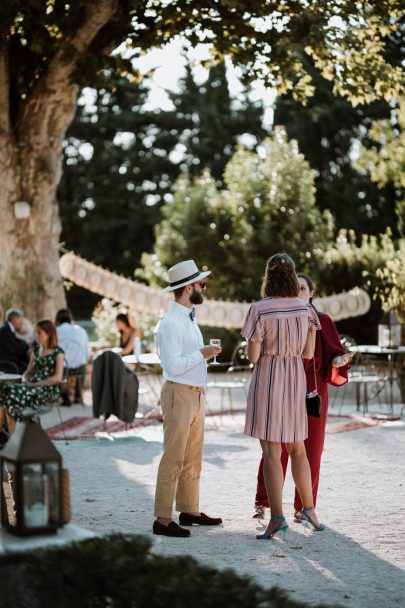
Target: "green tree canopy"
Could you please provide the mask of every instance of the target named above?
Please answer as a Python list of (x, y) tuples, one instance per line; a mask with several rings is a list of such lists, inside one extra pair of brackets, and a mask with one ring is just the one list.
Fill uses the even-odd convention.
[(371, 148), (362, 146), (357, 164), (358, 168), (370, 174), (372, 181), (376, 183), (379, 188), (384, 188), (389, 184), (393, 185), (397, 193), (397, 202), (396, 209), (399, 222), (399, 229), (405, 238), (405, 202), (404, 198), (405, 178), (405, 101), (403, 97), (400, 104), (391, 114), (390, 118), (374, 121), (368, 132), (368, 136), (373, 144)]
[[(401, 236), (398, 240), (396, 247), (392, 246), (385, 264), (379, 267), (376, 272), (377, 283), (376, 288), (376, 293), (386, 310), (394, 310), (403, 323), (405, 323), (405, 201), (404, 197), (405, 179), (405, 101), (403, 97), (400, 103), (389, 119), (375, 121), (369, 131), (369, 136), (374, 145), (372, 149), (362, 147), (357, 164), (359, 168), (370, 173), (372, 179), (381, 189), (389, 183), (393, 184), (398, 193), (397, 212)], [(371, 275), (370, 283), (376, 279)]]
[(380, 235), (364, 235), (359, 239), (353, 230), (340, 230), (335, 242), (330, 242), (319, 261), (318, 270), (318, 285), (328, 293), (337, 293), (357, 287), (365, 289), (369, 294), (372, 301), (370, 310), (360, 324), (358, 318), (350, 318), (339, 322), (340, 331), (353, 337), (361, 343), (369, 343), (377, 340), (377, 325), (381, 317), (381, 304), (385, 299), (397, 299), (398, 294), (393, 292), (391, 298), (390, 293), (400, 283), (397, 279), (398, 265), (394, 263), (399, 253), (393, 240), (390, 228)]
[[(310, 78), (303, 63), (304, 54), (310, 55), (323, 76), (332, 79), (336, 93), (347, 97), (354, 103), (368, 103), (378, 98), (398, 98), (402, 87), (402, 69), (389, 63), (385, 56), (387, 42), (401, 19), (402, 7), (397, 0), (336, 0), (309, 2), (302, 0), (261, 2), (226, 0), (80, 0), (12, 0), (0, 3), (0, 162), (2, 172), (0, 240), (4, 246), (0, 276), (0, 284), (7, 286), (0, 298), (0, 309), (10, 300), (19, 304), (34, 318), (53, 315), (56, 308), (64, 304), (63, 286), (58, 268), (58, 246), (60, 234), (59, 211), (55, 203), (57, 187), (61, 176), (62, 141), (74, 116), (79, 88), (108, 80), (111, 70), (130, 78), (137, 75), (131, 59), (154, 47), (161, 47), (181, 35), (191, 47), (203, 42), (210, 47), (214, 63), (229, 55), (234, 65), (243, 66), (245, 80), (259, 79), (283, 92), (294, 89), (295, 97), (303, 99), (312, 94)], [(30, 217), (22, 222), (13, 212), (16, 201), (28, 202)]]
[(151, 249), (154, 226), (159, 219), (159, 207), (165, 193), (169, 191), (178, 174), (178, 169), (169, 159), (169, 153), (177, 141), (168, 134), (167, 148), (163, 150), (154, 144), (161, 117), (156, 112), (143, 110), (149, 91), (144, 83), (130, 83), (125, 79), (111, 76), (110, 87), (94, 90), (94, 101), (90, 104), (85, 104), (85, 96), (79, 104), (77, 114), (68, 131), (64, 147), (64, 171), (58, 193), (63, 228), (62, 237), (67, 246), (87, 258), (112, 270), (130, 275), (139, 261), (141, 253)]
[(191, 175), (202, 167), (209, 167), (216, 179), (220, 180), (227, 161), (234, 151), (240, 136), (247, 133), (257, 142), (263, 138), (265, 132), (262, 127), (263, 105), (246, 101), (241, 105), (235, 105), (229, 93), (224, 64), (219, 64), (211, 69), (204, 85), (198, 86), (189, 67), (177, 93), (169, 92), (174, 105), (174, 110), (145, 110), (149, 90), (147, 79), (137, 84), (111, 75), (109, 87), (93, 91), (95, 100), (86, 104), (89, 95), (81, 97), (76, 117), (68, 131), (64, 147), (64, 171), (58, 193), (63, 228), (62, 237), (67, 246), (85, 257), (116, 271), (131, 275), (139, 264), (141, 253), (152, 250), (154, 240), (153, 228), (160, 220), (160, 206), (172, 190), (181, 170)]
[(301, 270), (315, 270), (317, 264), (313, 253), (316, 248), (322, 249), (331, 235), (333, 226), (330, 214), (326, 212), (322, 215), (315, 206), (314, 187), (314, 175), (295, 143), (288, 141), (284, 130), (278, 129), (272, 137), (267, 139), (257, 152), (239, 148), (228, 164), (224, 174), (225, 189), (220, 190), (208, 172), (192, 180), (183, 176), (177, 183), (173, 201), (167, 203), (162, 207), (163, 220), (157, 228), (154, 254), (143, 258), (146, 267), (144, 276), (152, 283), (158, 283), (166, 268), (183, 259), (194, 258), (200, 266), (209, 268), (214, 272), (210, 295), (215, 297), (240, 300), (254, 300), (258, 298), (266, 259), (275, 252), (288, 250)]
[(382, 188), (377, 187), (367, 173), (354, 165), (353, 158), (360, 145), (367, 149), (373, 145), (369, 129), (373, 120), (383, 118), (388, 120), (391, 113), (391, 106), (383, 100), (369, 105), (358, 105), (354, 108), (345, 98), (334, 96), (332, 83), (322, 77), (317, 69), (308, 64), (308, 69), (312, 75), (314, 87), (314, 94), (305, 106), (295, 100), (291, 94), (277, 98), (273, 124), (285, 126), (289, 137), (297, 140), (300, 148), (311, 166), (316, 172), (316, 201), (320, 210), (329, 209), (334, 217), (337, 229), (346, 228), (355, 230), (359, 236), (364, 233), (379, 234), (383, 228), (389, 226), (395, 234), (397, 231), (395, 210), (398, 199), (398, 190), (386, 181)]
[(246, 87), (238, 99), (232, 98), (229, 91), (224, 61), (210, 68), (207, 80), (200, 84), (196, 82), (190, 65), (186, 65), (186, 76), (179, 81), (179, 92), (169, 92), (169, 97), (173, 104), (174, 110), (166, 113), (165, 121), (170, 125), (170, 134), (176, 134), (178, 143), (183, 152), (183, 158), (180, 164), (181, 170), (189, 175), (198, 175), (207, 167), (212, 175), (221, 185), (225, 166), (232, 155), (239, 138), (243, 134), (249, 134), (255, 143), (262, 140), (267, 133), (262, 126), (264, 108), (261, 102), (252, 103), (249, 99), (250, 87)]
[[(2, 3), (0, 14), (0, 40), (3, 52), (13, 59), (13, 76), (10, 83), (13, 112), (16, 116), (22, 112), (34, 88), (52, 66), (62, 62), (70, 66), (70, 76), (81, 85), (90, 84), (101, 77), (105, 68), (117, 69), (122, 73), (133, 73), (131, 59), (143, 50), (163, 45), (181, 34), (194, 46), (202, 42), (211, 46), (213, 61), (229, 55), (234, 63), (245, 66), (246, 78), (262, 78), (269, 86), (278, 88), (282, 92), (294, 89), (295, 95), (302, 98), (311, 93), (311, 77), (302, 61), (303, 52), (310, 55), (325, 77), (333, 81), (337, 93), (350, 97), (354, 103), (369, 102), (378, 97), (397, 97), (402, 81), (402, 70), (387, 63), (384, 53), (389, 34), (397, 29), (402, 13), (400, 3), (395, 0), (364, 0), (355, 3), (345, 0), (307, 2), (296, 0), (266, 3), (234, 0), (175, 0), (171, 2), (156, 0), (78, 0), (73, 3), (62, 0), (14, 0)], [(127, 57), (110, 52), (126, 41)], [(88, 40), (95, 28), (98, 34)]]

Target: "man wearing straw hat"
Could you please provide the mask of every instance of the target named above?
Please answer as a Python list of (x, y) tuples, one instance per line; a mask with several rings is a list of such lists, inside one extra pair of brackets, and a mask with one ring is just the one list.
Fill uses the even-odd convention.
[(204, 346), (201, 332), (194, 318), (194, 305), (202, 304), (206, 283), (202, 280), (209, 275), (210, 271), (200, 272), (192, 259), (177, 264), (168, 270), (169, 286), (164, 291), (174, 293), (174, 301), (171, 307), (160, 323), (157, 338), (164, 379), (161, 395), (161, 405), (163, 416), (163, 431), (164, 435), (163, 452), (157, 476), (153, 530), (154, 534), (177, 537), (188, 537), (191, 532), (172, 521), (172, 511), (174, 499), (176, 500), (176, 510), (180, 512), (179, 521), (182, 526), (201, 525), (220, 525), (223, 519), (209, 517), (199, 511), (199, 489), (204, 435), (205, 391), (207, 376), (207, 360), (219, 354), (222, 349), (218, 346)]

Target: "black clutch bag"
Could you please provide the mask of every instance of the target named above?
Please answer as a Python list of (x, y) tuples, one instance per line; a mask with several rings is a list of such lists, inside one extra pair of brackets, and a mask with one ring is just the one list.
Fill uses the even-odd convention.
[(306, 399), (306, 407), (308, 416), (318, 417), (319, 419), (321, 412), (321, 408), (322, 404), (320, 395), (316, 394), (318, 395), (311, 396), (307, 396)]
[(316, 394), (312, 395), (312, 394), (306, 396), (306, 407), (308, 416), (311, 416), (319, 418), (321, 413), (322, 402), (319, 394), (317, 394), (317, 383), (315, 365), (314, 361), (314, 378), (315, 388)]

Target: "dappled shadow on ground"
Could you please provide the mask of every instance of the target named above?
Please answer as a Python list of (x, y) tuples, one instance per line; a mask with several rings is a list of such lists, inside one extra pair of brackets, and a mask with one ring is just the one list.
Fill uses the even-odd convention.
[(227, 463), (229, 459), (229, 455), (232, 453), (236, 453), (245, 452), (249, 448), (234, 444), (217, 444), (209, 442), (204, 445), (204, 462), (208, 463), (217, 467), (223, 468)]
[[(405, 572), (375, 555), (352, 539), (329, 528), (322, 533), (302, 532), (299, 524), (291, 525), (284, 540), (256, 540), (255, 533), (263, 531), (264, 527), (244, 534), (232, 528), (232, 523), (227, 523), (218, 530), (193, 527), (191, 538), (185, 543), (173, 543), (167, 538), (154, 543), (154, 552), (165, 554), (187, 554), (222, 569), (232, 567), (239, 573), (250, 575), (266, 588), (276, 585), (287, 591), (292, 598), (313, 605), (320, 603), (340, 605), (350, 608), (392, 608), (402, 605), (405, 589)], [(387, 537), (386, 542), (394, 542)]]

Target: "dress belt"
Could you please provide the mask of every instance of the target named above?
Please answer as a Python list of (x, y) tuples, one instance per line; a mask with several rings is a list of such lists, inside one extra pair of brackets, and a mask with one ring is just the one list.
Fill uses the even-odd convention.
[(204, 393), (205, 395), (205, 388), (203, 387), (199, 387), (191, 385), (187, 385), (182, 383), (178, 383), (173, 381), (169, 381), (168, 379), (167, 383), (173, 384), (187, 389), (195, 391), (199, 393)]

